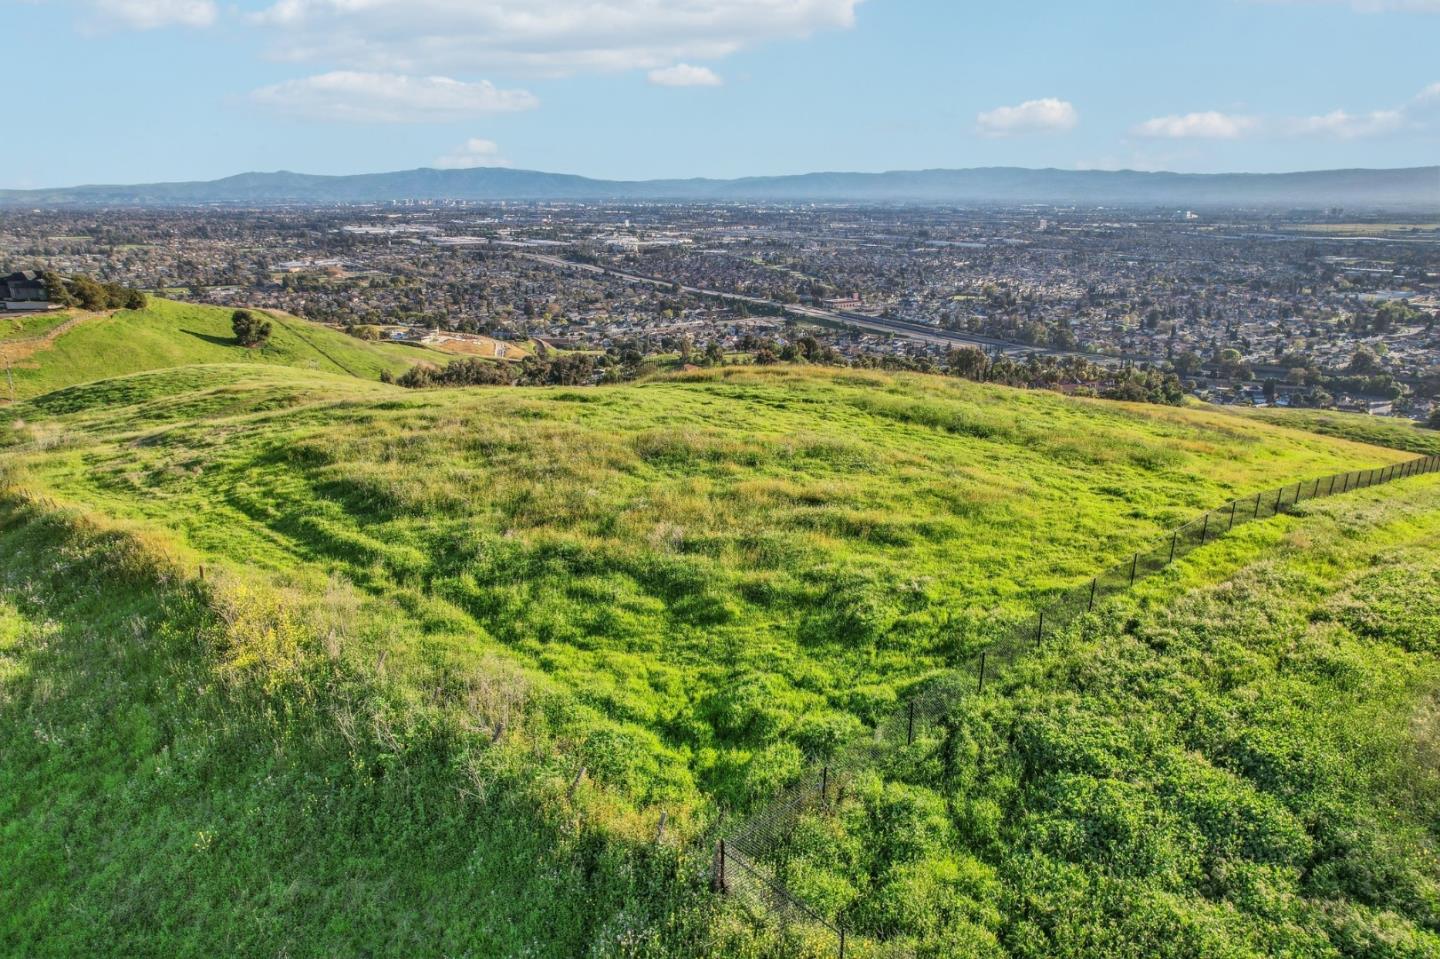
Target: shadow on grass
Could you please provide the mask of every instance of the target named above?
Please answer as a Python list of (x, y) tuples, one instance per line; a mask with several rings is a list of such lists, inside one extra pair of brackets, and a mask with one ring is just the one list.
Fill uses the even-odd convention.
[(182, 328), (181, 332), (214, 345), (222, 346), (237, 347), (239, 345), (233, 337), (222, 337)]

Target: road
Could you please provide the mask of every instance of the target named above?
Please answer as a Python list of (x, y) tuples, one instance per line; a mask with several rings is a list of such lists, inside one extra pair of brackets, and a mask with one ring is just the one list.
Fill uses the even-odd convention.
[[(677, 289), (685, 293), (780, 310), (790, 315), (819, 322), (872, 332), (903, 337), (942, 346), (968, 346), (1014, 354), (1039, 354), (1060, 357), (1078, 357), (1097, 363), (1114, 364), (1128, 358), (1032, 346), (974, 334), (956, 332), (909, 321), (827, 310), (797, 304), (783, 304), (763, 298), (680, 284)], [(521, 257), (550, 266), (609, 276), (629, 282), (673, 289), (678, 285), (671, 281), (626, 272), (599, 265), (577, 262), (546, 254), (520, 253)]]

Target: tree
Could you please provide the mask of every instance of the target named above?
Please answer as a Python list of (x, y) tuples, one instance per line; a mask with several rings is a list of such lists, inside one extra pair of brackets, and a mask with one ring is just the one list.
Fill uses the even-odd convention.
[(1176, 373), (1182, 376), (1194, 376), (1202, 370), (1204, 361), (1199, 355), (1192, 351), (1184, 351), (1174, 358), (1173, 365)]
[(1440, 406), (1436, 406), (1431, 412), (1426, 424), (1427, 428), (1434, 430), (1440, 430)]
[(59, 274), (52, 271), (45, 271), (42, 276), (49, 302), (61, 307), (70, 307), (75, 306), (77, 301), (70, 291), (66, 282)]
[(1381, 371), (1381, 366), (1375, 353), (1366, 347), (1360, 347), (1354, 352), (1345, 372), (1352, 375), (1365, 376), (1373, 375)]
[(947, 366), (951, 375), (971, 380), (983, 380), (989, 364), (988, 358), (983, 351), (974, 347), (952, 348), (947, 355)]
[(84, 309), (90, 311), (100, 311), (107, 308), (109, 298), (104, 287), (87, 275), (76, 275), (71, 282), (71, 290), (79, 305)]
[(238, 344), (248, 348), (256, 348), (264, 345), (271, 336), (272, 328), (271, 322), (260, 318), (250, 311), (241, 309), (234, 312), (232, 316), (232, 329)]

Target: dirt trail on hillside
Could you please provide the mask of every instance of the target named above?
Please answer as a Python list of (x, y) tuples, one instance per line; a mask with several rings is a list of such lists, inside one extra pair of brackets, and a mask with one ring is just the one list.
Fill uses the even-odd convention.
[(87, 321), (112, 315), (113, 311), (89, 312), (77, 310), (71, 318), (42, 334), (0, 341), (0, 360), (12, 363), (27, 359), (35, 353), (47, 348), (59, 337), (82, 323)]

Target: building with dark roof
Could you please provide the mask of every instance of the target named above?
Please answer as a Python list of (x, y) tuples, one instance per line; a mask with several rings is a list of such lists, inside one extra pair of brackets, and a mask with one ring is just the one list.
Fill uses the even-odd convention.
[(0, 299), (5, 310), (22, 310), (45, 309), (48, 305), (48, 294), (41, 272), (31, 270), (16, 272), (4, 277), (0, 277)]

